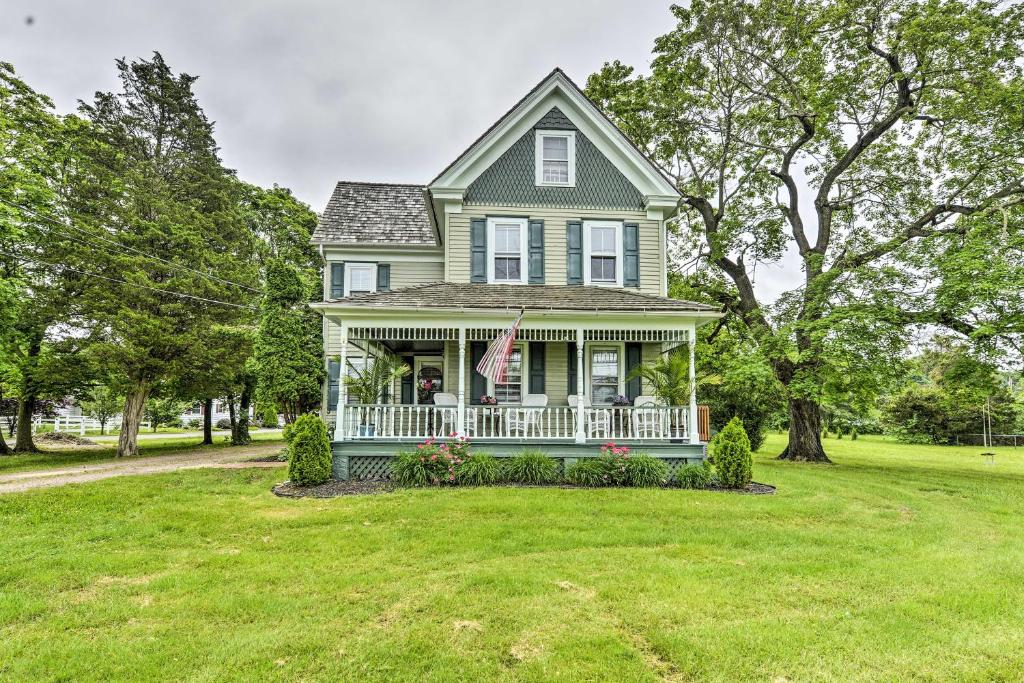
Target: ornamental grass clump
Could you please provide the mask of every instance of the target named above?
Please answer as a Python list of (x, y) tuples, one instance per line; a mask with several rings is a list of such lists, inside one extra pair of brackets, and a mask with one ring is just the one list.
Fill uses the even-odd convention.
[(501, 479), (502, 469), (500, 462), (494, 456), (484, 453), (473, 453), (467, 455), (463, 461), (455, 469), (456, 484), (476, 486), (495, 484)]
[(669, 465), (662, 460), (644, 453), (637, 453), (626, 459), (623, 474), (623, 481), (624, 485), (636, 487), (660, 487), (668, 481), (670, 473)]
[(507, 480), (514, 483), (533, 484), (548, 484), (557, 482), (559, 478), (559, 463), (553, 459), (536, 450), (528, 450), (508, 459), (504, 468), (504, 475)]
[(706, 459), (699, 465), (684, 465), (679, 467), (675, 476), (675, 484), (681, 488), (688, 489), (704, 489), (710, 487), (712, 474), (710, 464)]
[(325, 423), (319, 416), (308, 414), (299, 417), (291, 427), (288, 437), (288, 475), (291, 483), (301, 486), (315, 486), (328, 481), (332, 475), (332, 453)]
[(738, 489), (746, 487), (752, 481), (752, 456), (750, 443), (741, 420), (735, 416), (712, 440), (709, 446), (710, 457), (715, 469), (719, 483), (724, 487)]
[(566, 478), (568, 482), (574, 485), (584, 487), (599, 487), (607, 485), (607, 475), (605, 463), (598, 459), (592, 458), (588, 458), (579, 460), (568, 468), (566, 472)]

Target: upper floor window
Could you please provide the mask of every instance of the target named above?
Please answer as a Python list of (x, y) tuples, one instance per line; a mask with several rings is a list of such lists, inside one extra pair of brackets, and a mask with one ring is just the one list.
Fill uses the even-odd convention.
[(622, 286), (622, 223), (612, 221), (585, 221), (584, 226), (584, 256), (585, 284), (611, 286)]
[(489, 218), (488, 223), (490, 252), (488, 256), (488, 281), (493, 283), (520, 284), (526, 282), (525, 274), (526, 268), (526, 238), (527, 220), (516, 218)]
[(575, 131), (553, 131), (537, 130), (536, 135), (536, 176), (535, 181), (537, 185), (562, 186), (574, 186), (576, 173), (575, 144)]
[(345, 268), (346, 290), (346, 296), (357, 294), (372, 293), (376, 291), (376, 264), (370, 263), (348, 263)]

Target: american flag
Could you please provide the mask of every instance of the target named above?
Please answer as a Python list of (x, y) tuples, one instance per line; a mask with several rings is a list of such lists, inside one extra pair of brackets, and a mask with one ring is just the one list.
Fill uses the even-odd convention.
[(506, 383), (508, 365), (518, 329), (525, 311), (521, 311), (514, 323), (507, 329), (501, 332), (489, 346), (476, 368), (477, 372), (486, 377), (496, 384)]

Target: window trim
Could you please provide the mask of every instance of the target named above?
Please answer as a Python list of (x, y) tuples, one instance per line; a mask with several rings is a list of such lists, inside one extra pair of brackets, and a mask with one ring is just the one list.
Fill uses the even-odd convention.
[[(568, 187), (575, 187), (576, 183), (576, 131), (570, 130), (554, 130), (536, 129), (535, 134), (535, 186)], [(567, 148), (568, 162), (568, 181), (564, 183), (554, 182), (544, 182), (543, 177), (543, 141), (544, 137), (562, 137), (568, 140)]]
[[(623, 240), (623, 221), (597, 220), (583, 221), (583, 271), (585, 285), (609, 287), (623, 287), (623, 261), (624, 257)], [(595, 227), (615, 227), (616, 265), (616, 275), (615, 282), (593, 281), (591, 275), (591, 258), (592, 254), (591, 231)], [(599, 252), (598, 256), (603, 255)]]
[(366, 292), (358, 292), (361, 293), (377, 293), (377, 263), (373, 262), (345, 262), (344, 285), (344, 296), (347, 297), (351, 295), (351, 283), (353, 271), (357, 269), (362, 270), (367, 268), (370, 272), (370, 281), (371, 289)]
[[(513, 346), (514, 350), (516, 348), (520, 349), (522, 356), (521, 385), (521, 398), (529, 393), (529, 343), (517, 341)], [(488, 378), (488, 395), (497, 397), (495, 382)], [(499, 405), (521, 405), (521, 401), (520, 404), (503, 404), (499, 403)]]
[[(585, 367), (586, 381), (584, 386), (586, 394), (593, 403), (593, 373), (592, 369), (594, 352), (602, 350), (615, 349), (618, 354), (618, 373), (616, 395), (625, 395), (625, 342), (601, 342), (585, 345)], [(611, 406), (612, 404), (592, 404), (596, 406)]]
[[(528, 228), (529, 219), (521, 217), (506, 217), (496, 216), (487, 218), (487, 283), (492, 284), (528, 284), (528, 241), (529, 237)], [(496, 280), (495, 275), (496, 242), (495, 237), (495, 231), (497, 223), (508, 224), (516, 223), (520, 229), (520, 280)]]

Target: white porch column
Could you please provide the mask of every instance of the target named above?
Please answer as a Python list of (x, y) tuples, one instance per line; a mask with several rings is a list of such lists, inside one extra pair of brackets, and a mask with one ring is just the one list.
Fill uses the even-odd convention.
[(585, 443), (586, 439), (586, 433), (584, 421), (585, 415), (584, 398), (584, 332), (583, 328), (578, 328), (576, 337), (577, 389), (577, 399), (576, 432), (575, 439), (576, 443)]
[(695, 359), (696, 325), (691, 325), (687, 332), (689, 351), (689, 368), (690, 390), (688, 424), (689, 438), (690, 444), (696, 444), (700, 443), (700, 439), (698, 426), (696, 388)]
[(342, 322), (340, 326), (340, 341), (341, 345), (339, 363), (339, 388), (338, 403), (336, 407), (336, 424), (334, 437), (336, 441), (340, 441), (345, 440), (345, 414), (347, 402), (347, 385), (345, 381), (347, 374), (348, 328), (347, 323)]
[(466, 342), (466, 328), (462, 325), (459, 329), (458, 350), (458, 396), (456, 429), (459, 434), (464, 436), (466, 434), (465, 425), (465, 364)]

